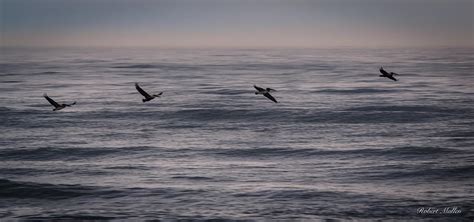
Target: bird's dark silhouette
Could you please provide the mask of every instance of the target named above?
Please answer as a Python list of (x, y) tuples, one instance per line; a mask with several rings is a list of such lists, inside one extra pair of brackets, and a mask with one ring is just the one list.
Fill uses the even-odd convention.
[(379, 71), (381, 71), (379, 72), (383, 74), (379, 76), (381, 77), (385, 77), (390, 79), (394, 81), (398, 81), (397, 80), (394, 76), (394, 75), (398, 75), (397, 73), (391, 72), (389, 73), (382, 68), (384, 67), (380, 67)]
[(259, 87), (255, 85), (254, 84), (254, 88), (258, 91), (254, 93), (257, 94), (255, 95), (262, 94), (266, 97), (272, 101), (276, 103), (278, 103), (276, 99), (269, 93), (272, 91), (277, 91), (271, 88), (266, 88), (266, 89)]
[(45, 93), (44, 95), (43, 93), (44, 98), (52, 105), (54, 106), (54, 107), (53, 111), (57, 111), (63, 109), (63, 108), (71, 106), (76, 104), (76, 102), (74, 102), (70, 104), (60, 104), (55, 101), (52, 99)]
[(138, 84), (139, 83), (135, 83), (135, 87), (140, 94), (145, 98), (141, 100), (144, 102), (146, 102), (152, 100), (157, 97), (159, 97), (164, 93), (162, 92), (158, 93), (160, 94), (155, 94), (151, 95), (149, 94), (141, 88)]

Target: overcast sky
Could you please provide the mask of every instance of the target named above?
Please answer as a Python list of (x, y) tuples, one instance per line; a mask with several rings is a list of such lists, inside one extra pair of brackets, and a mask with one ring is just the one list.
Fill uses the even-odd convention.
[(474, 46), (474, 0), (0, 0), (0, 45), (5, 46), (149, 46), (172, 47), (322, 47), (389, 47)]

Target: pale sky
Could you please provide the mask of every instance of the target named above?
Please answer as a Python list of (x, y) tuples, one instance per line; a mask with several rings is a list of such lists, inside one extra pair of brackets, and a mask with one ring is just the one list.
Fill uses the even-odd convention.
[(345, 47), (474, 47), (474, 0), (0, 0), (0, 46), (102, 46), (125, 47), (131, 46), (158, 47), (243, 47), (247, 48), (298, 47), (310, 48)]

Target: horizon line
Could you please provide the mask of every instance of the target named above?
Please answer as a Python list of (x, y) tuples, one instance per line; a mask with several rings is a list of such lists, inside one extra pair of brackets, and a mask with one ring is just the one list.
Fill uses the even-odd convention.
[(345, 45), (337, 46), (312, 46), (308, 47), (294, 46), (273, 46), (275, 47), (267, 46), (258, 47), (236, 46), (139, 46), (141, 45), (133, 46), (128, 45), (124, 46), (111, 46), (103, 45), (99, 46), (89, 45), (86, 46), (82, 45), (56, 46), (25, 45), (0, 45), (0, 49), (68, 49), (92, 49), (96, 48), (111, 49), (143, 49), (147, 48), (152, 49), (197, 49), (195, 50), (204, 49), (224, 49), (233, 50), (231, 49), (240, 50), (256, 50), (287, 49), (297, 49), (301, 50), (320, 49), (449, 49), (447, 48), (456, 49), (474, 49), (474, 45), (468, 45), (464, 46), (456, 45), (441, 45), (429, 46), (425, 45), (419, 46), (352, 46)]

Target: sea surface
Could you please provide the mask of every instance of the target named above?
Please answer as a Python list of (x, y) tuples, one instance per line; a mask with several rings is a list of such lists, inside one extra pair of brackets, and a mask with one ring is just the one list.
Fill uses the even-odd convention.
[[(474, 49), (243, 49), (63, 48), (51, 49), (5, 48), (0, 50), (0, 220), (18, 219), (33, 220), (187, 220), (328, 220), (473, 221), (474, 214)], [(164, 92), (161, 98), (144, 103), (133, 85), (137, 82), (149, 93)], [(60, 103), (78, 102), (73, 106), (53, 113), (52, 107), (43, 97), (44, 92)], [(280, 103), (274, 103), (261, 95), (255, 95), (253, 85), (277, 89), (272, 94)], [(379, 66), (399, 74), (397, 82), (379, 76)]]

